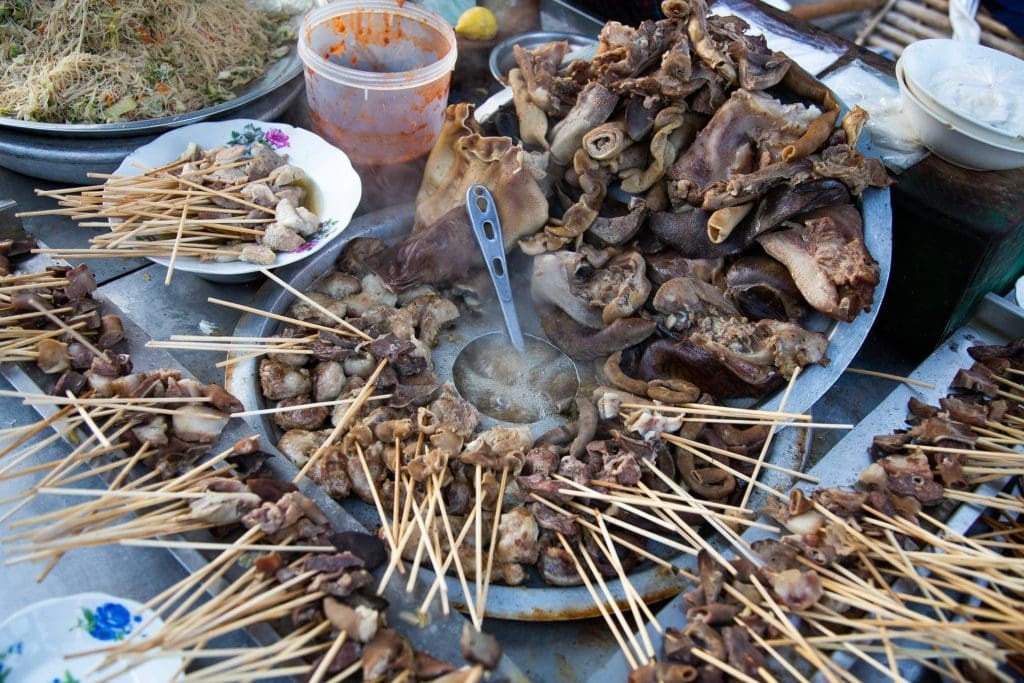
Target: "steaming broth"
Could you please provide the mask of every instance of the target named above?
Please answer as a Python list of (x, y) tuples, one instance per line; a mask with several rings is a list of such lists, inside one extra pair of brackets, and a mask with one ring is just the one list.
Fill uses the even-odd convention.
[(578, 380), (573, 362), (554, 347), (542, 340), (530, 337), (526, 338), (526, 353), (520, 356), (502, 334), (495, 333), (483, 336), (473, 341), (462, 351), (453, 368), (453, 376), (456, 387), (460, 394), (481, 412), (495, 419), (510, 423), (529, 424), (556, 413), (558, 402), (577, 394)]

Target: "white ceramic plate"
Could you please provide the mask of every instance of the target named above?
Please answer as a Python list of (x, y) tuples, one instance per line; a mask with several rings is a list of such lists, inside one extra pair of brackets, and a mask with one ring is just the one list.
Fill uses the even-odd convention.
[[(341, 233), (348, 224), (361, 199), (361, 181), (346, 154), (310, 131), (285, 124), (242, 119), (204, 122), (171, 130), (138, 149), (124, 159), (114, 174), (130, 176), (143, 173), (139, 166), (154, 168), (170, 163), (179, 158), (189, 143), (195, 143), (204, 149), (234, 143), (271, 145), (279, 154), (288, 156), (289, 163), (300, 167), (312, 183), (316, 199), (314, 208), (321, 221), (320, 230), (303, 245), (291, 252), (278, 253), (275, 263), (266, 267), (272, 269), (298, 261), (318, 251)], [(264, 266), (238, 261), (223, 263), (204, 263), (193, 257), (178, 257), (175, 262), (175, 270), (195, 273), (207, 279), (222, 282), (235, 282), (249, 280)], [(170, 258), (155, 257), (150, 260), (166, 267)]]
[[(140, 603), (100, 593), (83, 593), (35, 603), (13, 614), (0, 625), (0, 683), (83, 683), (98, 675), (90, 672), (104, 659), (102, 654), (67, 659), (66, 655), (104, 647), (129, 637), (151, 637), (163, 623), (158, 617), (149, 622), (152, 612), (144, 611)], [(180, 657), (169, 657), (150, 661), (114, 679), (112, 683), (146, 683), (172, 680), (182, 661)], [(114, 673), (115, 668), (101, 673)]]

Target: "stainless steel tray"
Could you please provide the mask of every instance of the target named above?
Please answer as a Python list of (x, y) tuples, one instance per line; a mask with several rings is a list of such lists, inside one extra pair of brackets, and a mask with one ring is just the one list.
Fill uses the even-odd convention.
[[(527, 584), (519, 586), (494, 585), (489, 589), (486, 610), (488, 616), (504, 619), (533, 621), (550, 621), (579, 619), (599, 616), (598, 609), (584, 586), (570, 587), (552, 587), (535, 576)], [(336, 260), (348, 242), (355, 237), (370, 236), (387, 241), (395, 240), (410, 231), (414, 206), (410, 204), (365, 215), (354, 220), (338, 238), (314, 257), (276, 271), (279, 276), (301, 292), (317, 278), (333, 269)], [(650, 602), (656, 602), (676, 594), (683, 586), (679, 579), (660, 567), (652, 566), (630, 574), (630, 581), (644, 599)], [(811, 434), (809, 430), (786, 429), (780, 432), (773, 441), (768, 461), (790, 468), (800, 468), (809, 449)], [(257, 362), (253, 360), (229, 366), (224, 385), (247, 405), (266, 405), (258, 384)], [(498, 328), (482, 328), (479, 323), (459, 321), (451, 340), (442, 342), (434, 352), (435, 365), (442, 376), (466, 341), (484, 332), (496, 331)], [(251, 305), (269, 312), (284, 313), (295, 300), (294, 296), (269, 281), (257, 293)], [(272, 336), (280, 324), (264, 317), (247, 314), (241, 317), (234, 336)], [(351, 515), (366, 527), (373, 528), (380, 524), (375, 508), (352, 496), (340, 503)], [(247, 419), (267, 442), (276, 443), (281, 433), (269, 416), (254, 416)], [(447, 577), (448, 591), (454, 605), (465, 610), (465, 601), (457, 578)], [(521, 319), (525, 331), (543, 335), (535, 318), (530, 320), (521, 308)], [(608, 581), (613, 597), (624, 604), (625, 593), (620, 581)], [(768, 484), (789, 488), (790, 480), (781, 478), (777, 480), (764, 479)], [(681, 559), (665, 556), (673, 562)]]
[[(955, 333), (912, 372), (910, 378), (935, 385), (935, 390), (900, 384), (821, 459), (809, 472), (821, 481), (813, 486), (802, 482), (797, 485), (807, 491), (820, 487), (854, 487), (861, 472), (873, 461), (868, 452), (874, 436), (889, 433), (905, 425), (908, 402), (911, 396), (935, 406), (946, 393), (949, 385), (958, 370), (974, 363), (966, 350), (976, 344), (1004, 344), (1024, 335), (1024, 310), (990, 293), (981, 303), (971, 323)], [(621, 654), (617, 653), (589, 679), (595, 683), (626, 679), (629, 669)], [(972, 526), (984, 510), (969, 505), (960, 505), (945, 522), (954, 532), (963, 533)], [(669, 602), (656, 616), (663, 627), (684, 628), (686, 608), (679, 597)], [(849, 656), (840, 660), (859, 682), (891, 680), (861, 661)], [(900, 672), (907, 681), (920, 680), (925, 673), (919, 666), (904, 663)], [(978, 493), (994, 495), (1006, 484), (1005, 480), (991, 482), (978, 488)], [(767, 532), (751, 528), (742, 538), (749, 543), (768, 536)], [(660, 635), (649, 627), (649, 632), (656, 649), (661, 653), (662, 641)], [(690, 562), (688, 568), (696, 570), (696, 562)], [(719, 549), (731, 554), (728, 549), (718, 545)], [(841, 653), (836, 657), (848, 656)]]
[[(425, 651), (442, 660), (457, 664), (463, 662), (459, 641), (465, 619), (455, 612), (444, 616), (436, 599), (427, 612), (425, 626), (419, 627), (410, 625), (407, 616), (417, 611), (434, 577), (427, 572), (419, 576), (412, 592), (407, 594), (400, 582), (391, 582), (382, 595), (389, 601), (387, 621), (398, 628), (413, 644), (414, 648)], [(127, 316), (122, 315), (126, 337), (126, 347), (136, 368), (145, 369), (168, 368), (180, 370), (185, 377), (194, 377), (176, 359), (165, 351), (146, 347), (150, 336)], [(304, 494), (313, 499), (331, 520), (332, 527), (337, 531), (368, 531), (365, 526), (308, 479), (303, 479), (297, 486)], [(44, 376), (29, 364), (0, 364), (0, 374), (18, 390), (25, 393), (46, 393), (49, 388), (39, 385)], [(275, 440), (263, 438), (261, 449), (273, 455), (266, 464), (276, 478), (289, 482), (297, 475), (297, 468), (275, 448)], [(229, 422), (212, 452), (218, 452), (237, 440), (254, 434), (251, 424), (236, 419)], [(197, 550), (176, 548), (167, 550), (187, 572), (195, 572), (206, 564), (207, 556)], [(523, 683), (529, 680), (508, 656), (503, 656), (495, 673), (510, 683)], [(266, 624), (246, 631), (256, 643), (267, 644), (276, 640), (277, 634)], [(106, 312), (120, 313), (119, 309), (104, 296), (102, 287), (93, 296), (102, 302)], [(50, 406), (34, 406), (44, 418), (53, 412)], [(223, 583), (210, 589), (214, 594), (225, 587)], [(255, 404), (242, 400), (249, 409)], [(383, 572), (382, 568), (377, 570), (378, 580)]]

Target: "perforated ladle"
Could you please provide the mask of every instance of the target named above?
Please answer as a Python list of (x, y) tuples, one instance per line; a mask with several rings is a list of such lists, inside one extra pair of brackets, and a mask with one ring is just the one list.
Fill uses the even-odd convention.
[(484, 185), (476, 184), (467, 189), (466, 202), (467, 211), (474, 235), (479, 245), (497, 295), (508, 338), (512, 346), (522, 355), (525, 351), (525, 341), (513, 297), (508, 271), (500, 222), (492, 195)]

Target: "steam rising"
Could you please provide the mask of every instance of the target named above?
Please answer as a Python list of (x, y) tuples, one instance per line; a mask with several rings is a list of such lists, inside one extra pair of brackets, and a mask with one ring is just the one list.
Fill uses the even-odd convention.
[(488, 416), (506, 422), (529, 424), (556, 413), (558, 402), (576, 395), (579, 384), (574, 365), (571, 360), (550, 344), (536, 337), (526, 336), (526, 352), (521, 355), (510, 345), (502, 333), (491, 333), (478, 338), (469, 343), (456, 360), (453, 371), (455, 385), (460, 394)]

